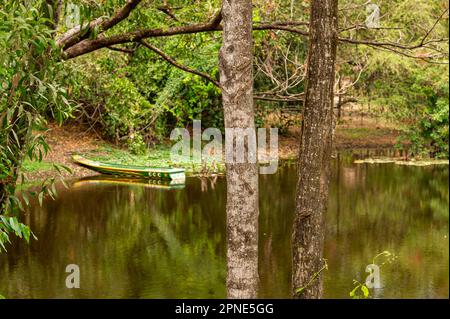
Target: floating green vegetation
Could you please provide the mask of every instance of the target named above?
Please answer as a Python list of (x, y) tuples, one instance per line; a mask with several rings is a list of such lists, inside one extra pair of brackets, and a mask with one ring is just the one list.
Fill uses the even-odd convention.
[(355, 160), (354, 163), (357, 164), (362, 164), (366, 163), (371, 164), (382, 164), (391, 163), (395, 163), (395, 160), (393, 159), (375, 159), (370, 158), (366, 159), (360, 160)]
[(355, 160), (354, 163), (357, 164), (365, 164), (363, 163), (372, 164), (380, 164), (393, 163), (399, 165), (416, 166), (420, 166), (443, 165), (449, 165), (449, 160), (430, 159), (426, 160), (399, 160), (387, 158), (367, 158), (369, 159)]
[(429, 160), (411, 161), (396, 161), (395, 163), (399, 165), (419, 166), (441, 165), (449, 165), (449, 160), (435, 160), (431, 159), (433, 160)]

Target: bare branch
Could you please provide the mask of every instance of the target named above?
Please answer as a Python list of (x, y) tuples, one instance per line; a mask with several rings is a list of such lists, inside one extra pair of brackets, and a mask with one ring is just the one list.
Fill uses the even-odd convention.
[(123, 7), (119, 10), (109, 19), (102, 22), (99, 27), (101, 31), (102, 32), (103, 32), (109, 29), (122, 21), (128, 17), (132, 10), (134, 10), (137, 6), (142, 0), (128, 0), (125, 6)]
[(292, 102), (303, 101), (304, 99), (304, 93), (300, 93), (295, 95), (272, 94), (262, 93), (257, 92), (254, 96), (254, 99), (259, 100), (269, 101), (278, 102)]
[(368, 65), (369, 64), (364, 64), (366, 65), (362, 65), (355, 80), (352, 82), (338, 89), (335, 94), (338, 95), (344, 95), (350, 87), (354, 87), (356, 84), (360, 79), (363, 72)]
[(287, 26), (309, 26), (309, 22), (301, 21), (270, 21), (266, 22), (254, 23), (253, 29), (260, 24), (264, 25), (268, 25)]
[(168, 5), (165, 5), (157, 7), (157, 9), (165, 14), (175, 21), (179, 22), (178, 18), (175, 15), (172, 11), (172, 7), (171, 9)]
[(366, 25), (362, 24), (355, 24), (350, 26), (339, 30), (340, 33), (353, 30), (401, 30), (404, 28), (400, 27), (374, 27), (368, 28)]
[[(381, 46), (377, 47), (378, 46), (368, 45), (371, 47), (375, 49), (377, 49), (391, 52), (408, 58), (421, 60), (427, 63), (434, 64), (448, 64), (449, 62), (448, 60), (444, 61), (436, 61), (432, 59), (436, 57), (435, 56), (427, 54), (414, 55), (407, 53), (408, 51), (403, 50), (390, 47)], [(439, 57), (443, 57), (444, 54), (440, 54)]]
[(168, 62), (174, 66), (182, 70), (199, 76), (209, 81), (219, 88), (221, 87), (219, 82), (211, 77), (210, 75), (193, 69), (181, 64), (168, 55), (158, 48), (147, 42), (143, 40), (142, 39), (139, 43), (161, 56), (164, 60)]
[[(287, 31), (298, 34), (304, 36), (309, 36), (309, 32), (304, 30), (297, 29), (290, 26), (285, 22), (276, 22), (274, 23), (269, 23), (257, 24), (253, 26), (253, 30), (278, 30)], [(296, 24), (294, 21), (294, 25)]]
[(433, 30), (434, 30), (436, 26), (446, 13), (448, 13), (448, 9), (445, 9), (434, 23), (433, 25), (425, 35), (422, 39), (422, 40), (420, 44), (421, 46), (424, 45), (425, 40), (426, 40)]
[(410, 45), (392, 42), (387, 41), (383, 42), (368, 40), (355, 40), (353, 39), (340, 37), (338, 40), (341, 42), (353, 44), (359, 44), (377, 47), (389, 47), (401, 49), (406, 50), (412, 50), (417, 49), (431, 43), (448, 42), (448, 38), (433, 39), (425, 42), (422, 41), (423, 39), (418, 44)]
[(128, 54), (132, 54), (134, 53), (134, 49), (122, 48), (111, 46), (106, 47), (110, 50), (124, 53)]
[(427, 40), (430, 34), (432, 33), (436, 26), (446, 13), (448, 13), (448, 9), (445, 9), (440, 15), (429, 30), (425, 34), (417, 44), (404, 44), (393, 42), (388, 41), (364, 40), (355, 40), (350, 38), (340, 37), (339, 40), (341, 42), (353, 44), (360, 44), (369, 46), (375, 48), (379, 48), (393, 52), (405, 56), (415, 58), (419, 58), (407, 53), (407, 51), (411, 51), (416, 49), (425, 47), (429, 49), (429, 50), (438, 51), (438, 49), (433, 48), (427, 45), (434, 43), (434, 44), (448, 42), (448, 38), (433, 39)]

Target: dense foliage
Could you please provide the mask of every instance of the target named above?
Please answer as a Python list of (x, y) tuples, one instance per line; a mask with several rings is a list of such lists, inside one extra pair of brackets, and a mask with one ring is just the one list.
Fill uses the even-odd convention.
[[(48, 19), (44, 10), (39, 10), (41, 4), (38, 0), (34, 6), (26, 6), (14, 1), (2, 1), (0, 13), (0, 188), (0, 249), (5, 248), (4, 244), (9, 241), (9, 232), (29, 240), (31, 233), (28, 227), (18, 222), (16, 215), (22, 207), (22, 201), (14, 195), (16, 183), (19, 178), (21, 164), (26, 157), (32, 160), (41, 160), (49, 148), (39, 131), (45, 129), (45, 118), (52, 117), (60, 122), (68, 118), (72, 107), (67, 98), (66, 90), (63, 83), (58, 80), (63, 78), (61, 65), (58, 61), (58, 55), (53, 52), (55, 47)], [(43, 183), (44, 189), (35, 195), (42, 197), (47, 186)], [(23, 200), (27, 203), (28, 199), (24, 196)]]
[[(106, 137), (118, 143), (128, 144), (132, 152), (143, 152), (146, 144), (162, 141), (175, 126), (189, 126), (193, 119), (201, 119), (204, 127), (223, 127), (223, 122), (219, 89), (205, 79), (174, 67), (154, 52), (138, 44), (124, 46), (128, 52), (102, 50), (89, 57), (83, 57), (71, 62), (80, 72), (74, 90), (80, 93), (75, 99), (82, 102), (81, 118)], [(398, 125), (402, 132), (398, 145), (406, 145), (413, 157), (448, 157), (448, 68), (446, 64), (430, 64), (424, 51), (412, 53), (408, 50), (394, 52), (383, 48), (342, 44), (339, 50), (338, 77), (353, 84), (344, 94), (356, 98), (361, 104), (370, 104), (375, 112)], [(306, 76), (304, 67), (308, 45), (305, 39), (294, 34), (271, 30), (254, 33), (255, 58), (254, 63), (257, 121), (258, 126), (278, 126), (282, 134), (289, 126), (298, 124), (287, 110), (299, 114)], [(421, 42), (425, 30), (430, 29), (446, 6), (442, 1), (396, 1), (379, 4), (381, 11), (381, 29), (369, 30), (364, 27), (365, 7), (363, 1), (345, 1), (340, 4), (343, 9), (340, 23), (343, 37), (359, 40), (369, 40), (376, 36), (388, 41), (396, 42), (406, 38), (411, 45)], [(221, 43), (220, 35), (211, 32), (148, 40), (179, 63), (192, 69), (208, 74), (218, 80), (218, 53)], [(129, 30), (143, 23), (152, 27), (180, 26), (187, 21), (206, 21), (220, 5), (216, 0), (189, 4), (179, 1), (170, 1), (167, 5), (173, 9), (170, 16), (151, 5), (131, 16), (129, 21), (118, 27), (120, 31)], [(303, 2), (254, 1), (254, 22), (290, 20), (307, 21), (308, 4)], [(439, 37), (448, 37), (448, 18), (443, 18), (431, 31)], [(100, 7), (84, 4), (86, 12), (96, 12)], [(442, 43), (442, 58), (448, 55), (447, 43)]]
[(390, 54), (386, 55), (379, 54), (374, 56), (366, 75), (365, 83), (369, 86), (370, 98), (365, 98), (371, 103), (390, 120), (401, 123), (402, 135), (402, 142), (407, 142), (412, 156), (431, 157), (441, 157), (448, 158), (449, 110), (449, 99), (448, 68), (444, 66), (424, 65), (419, 62), (411, 60), (395, 60)]
[[(346, 67), (345, 74), (355, 73), (355, 69), (351, 67), (359, 62), (361, 71), (359, 80), (356, 84), (352, 93), (356, 94), (363, 103), (369, 104), (377, 114), (395, 123), (402, 132), (399, 146), (408, 148), (412, 156), (425, 157), (439, 157), (448, 158), (449, 154), (448, 146), (449, 112), (448, 42), (437, 43), (437, 50), (431, 54), (424, 47), (416, 51), (393, 49), (381, 49), (376, 47), (346, 46), (341, 48), (341, 59), (352, 61), (352, 65)], [(448, 4), (443, 1), (402, 1), (398, 0), (379, 4), (381, 10), (380, 27), (387, 28), (375, 31), (389, 41), (396, 42), (406, 38), (412, 46), (428, 41), (431, 33), (435, 34), (437, 39), (448, 39)], [(370, 31), (363, 29), (344, 32), (353, 38), (365, 40), (370, 39)], [(359, 14), (357, 10), (350, 15), (350, 20)], [(443, 13), (447, 12), (442, 19), (438, 19)], [(443, 57), (444, 61), (438, 60)]]

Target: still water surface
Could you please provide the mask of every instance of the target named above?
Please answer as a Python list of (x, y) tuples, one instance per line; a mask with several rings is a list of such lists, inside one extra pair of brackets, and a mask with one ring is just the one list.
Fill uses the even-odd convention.
[[(0, 294), (10, 298), (224, 298), (226, 294), (225, 204), (226, 200), (226, 180), (220, 177), (215, 180), (188, 178), (184, 188), (170, 190), (132, 185), (118, 185), (107, 183), (74, 182), (69, 189), (60, 188), (58, 199), (45, 201), (42, 208), (36, 203), (31, 207), (26, 219), (39, 239), (28, 244), (15, 240), (7, 254), (0, 254)], [(393, 263), (381, 266), (382, 289), (371, 290), (375, 298), (449, 298), (449, 212), (448, 166), (410, 167), (391, 164), (353, 164), (353, 160), (370, 154), (365, 152), (341, 153), (333, 162), (333, 176), (326, 225), (326, 245), (324, 254), (329, 268), (324, 274), (324, 298), (347, 298), (355, 279), (363, 281), (367, 275), (365, 268), (377, 253), (387, 250), (399, 256)], [(260, 176), (260, 215), (259, 246), (260, 298), (286, 298), (290, 297), (291, 271), (290, 241), (295, 199), (296, 165), (285, 164), (275, 175)], [(78, 264), (81, 271), (81, 289), (67, 289), (65, 285), (67, 264)]]

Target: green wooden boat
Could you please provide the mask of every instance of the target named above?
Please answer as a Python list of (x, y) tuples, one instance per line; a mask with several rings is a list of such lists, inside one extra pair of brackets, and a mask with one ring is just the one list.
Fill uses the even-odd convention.
[(71, 157), (75, 163), (79, 165), (103, 174), (109, 174), (122, 176), (135, 177), (149, 179), (169, 180), (170, 181), (175, 180), (180, 182), (185, 180), (185, 170), (178, 168), (164, 168), (117, 164), (110, 163), (106, 163), (90, 160), (78, 155), (75, 155)]

